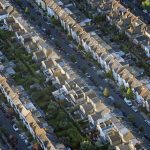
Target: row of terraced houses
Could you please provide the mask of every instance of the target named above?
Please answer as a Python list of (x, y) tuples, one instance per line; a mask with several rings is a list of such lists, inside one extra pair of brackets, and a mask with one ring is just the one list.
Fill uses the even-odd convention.
[[(107, 71), (112, 70), (114, 78), (117, 82), (119, 86), (123, 85), (125, 87), (131, 87), (136, 97), (137, 102), (142, 104), (149, 112), (150, 110), (149, 106), (150, 100), (150, 92), (148, 88), (142, 83), (130, 72), (129, 65), (124, 63), (125, 62), (120, 60), (115, 56), (114, 56), (112, 52), (112, 48), (101, 39), (95, 32), (91, 31), (88, 30), (88, 26), (90, 25), (90, 19), (81, 17), (77, 14), (73, 13), (73, 9), (72, 12), (70, 7), (69, 9), (69, 5), (66, 5), (67, 1), (63, 1), (63, 2), (59, 0), (58, 1), (52, 0), (36, 0), (37, 4), (41, 6), (47, 12), (49, 16), (54, 17), (60, 21), (64, 29), (68, 31), (68, 32), (73, 38), (75, 40), (84, 47), (85, 51), (87, 52), (91, 52), (93, 56), (94, 59)], [(88, 22), (82, 23), (86, 20), (87, 21), (88, 19)]]

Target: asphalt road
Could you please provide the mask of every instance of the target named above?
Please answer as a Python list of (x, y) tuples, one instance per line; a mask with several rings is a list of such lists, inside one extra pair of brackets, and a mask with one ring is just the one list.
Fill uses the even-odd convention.
[[(89, 74), (94, 82), (92, 83), (95, 84), (95, 83), (99, 86), (105, 87), (108, 86), (110, 91), (110, 95), (114, 97), (114, 99), (122, 105), (121, 110), (123, 113), (124, 111), (126, 115), (133, 114), (135, 117), (135, 122), (138, 127), (142, 126), (144, 127), (144, 131), (143, 135), (146, 134), (150, 137), (150, 126), (149, 126), (144, 122), (144, 118), (143, 117), (140, 113), (136, 113), (127, 105), (125, 103), (121, 97), (116, 93), (113, 87), (109, 87), (108, 83), (101, 77), (97, 74), (97, 71), (87, 64), (89, 64), (89, 61), (83, 58), (81, 54), (71, 48), (70, 49), (69, 43), (66, 38), (66, 35), (60, 32), (55, 28), (50, 25), (47, 24), (41, 15), (37, 15), (37, 10), (35, 10), (35, 8), (30, 7), (26, 2), (26, 0), (22, 0), (24, 7), (28, 6), (30, 10), (28, 11), (32, 12), (32, 16), (36, 17), (35, 21), (30, 21), (33, 26), (34, 26), (38, 33), (40, 33), (44, 35), (42, 30), (36, 25), (40, 22), (45, 29), (50, 29), (51, 31), (51, 35), (56, 39), (59, 44), (63, 49), (63, 53), (62, 51), (58, 51), (56, 50), (58, 53), (62, 55), (62, 56), (65, 60), (69, 60), (70, 55), (74, 54), (75, 56), (76, 54), (77, 61), (78, 62), (71, 65), (76, 69), (80, 69), (82, 66), (86, 66), (87, 70), (86, 72)], [(53, 42), (49, 39), (51, 38), (47, 38), (47, 42), (48, 41)], [(147, 142), (149, 141), (144, 140)]]
[(14, 128), (13, 130), (11, 119), (6, 118), (4, 113), (0, 110), (0, 127), (2, 127), (6, 129), (8, 133), (8, 134), (13, 135), (18, 139), (17, 150), (27, 150), (27, 147), (24, 142), (20, 139), (19, 134), (19, 132), (14, 131)]

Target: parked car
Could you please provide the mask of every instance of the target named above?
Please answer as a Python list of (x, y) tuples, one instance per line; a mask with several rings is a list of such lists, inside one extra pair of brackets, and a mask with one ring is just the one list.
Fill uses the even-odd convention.
[(123, 116), (126, 117), (127, 117), (127, 114), (124, 112), (122, 112)]
[(38, 11), (36, 11), (36, 14), (40, 16), (43, 15)]
[(16, 124), (13, 124), (13, 128), (16, 132), (17, 131), (19, 130)]
[(145, 138), (150, 141), (150, 137), (146, 134), (144, 134), (144, 138)]
[(9, 138), (9, 141), (13, 148), (16, 148), (18, 141), (17, 137), (16, 137), (13, 135), (9, 135), (8, 140)]
[(104, 88), (101, 86), (99, 86), (99, 88), (102, 92)]
[(148, 126), (149, 125), (150, 127), (150, 121), (149, 120), (145, 120), (145, 124), (146, 122)]
[(133, 106), (131, 107), (134, 112), (138, 112), (138, 108), (137, 110), (136, 106)]
[(22, 140), (24, 141), (27, 146), (31, 146), (31, 145), (27, 139)]
[(23, 134), (19, 134), (19, 137), (23, 140), (26, 138)]
[(71, 44), (68, 45), (70, 46), (68, 47), (73, 48), (73, 45)]
[(1, 110), (5, 110), (2, 112), (8, 112), (8, 108), (9, 109), (6, 104), (2, 102), (2, 104), (1, 105), (3, 109)]
[(114, 97), (110, 96), (108, 97), (112, 102), (116, 102), (115, 101)]
[(126, 99), (125, 97), (124, 99), (125, 103), (129, 106), (132, 106), (132, 102), (131, 101)]

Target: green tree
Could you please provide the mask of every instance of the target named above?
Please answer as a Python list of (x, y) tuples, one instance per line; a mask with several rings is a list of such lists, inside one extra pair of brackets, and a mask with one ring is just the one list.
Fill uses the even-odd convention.
[(60, 22), (53, 17), (51, 17), (51, 21), (53, 25), (59, 26), (60, 24)]
[(150, 118), (150, 113), (147, 113), (147, 117)]
[(84, 141), (80, 143), (80, 150), (94, 150), (95, 148), (90, 141)]
[(83, 51), (83, 49), (82, 45), (79, 44), (77, 48), (77, 49), (81, 51), (82, 49)]
[(103, 94), (105, 97), (109, 97), (109, 89), (107, 88), (105, 88), (103, 92)]
[(121, 85), (120, 87), (120, 91), (122, 94), (126, 93), (126, 89), (124, 85)]
[(0, 127), (0, 134), (5, 133), (6, 133), (6, 129), (2, 127)]
[(142, 126), (140, 126), (139, 129), (140, 132), (144, 132), (144, 127)]
[(101, 15), (99, 15), (94, 18), (94, 22), (97, 23), (104, 22), (106, 19), (106, 17)]
[(29, 14), (29, 8), (27, 6), (25, 9), (25, 13), (28, 14)]
[(91, 52), (87, 52), (85, 55), (86, 59), (92, 59), (93, 57), (92, 58), (92, 53)]
[(75, 127), (71, 127), (73, 128), (69, 128), (67, 131), (67, 133), (69, 137), (71, 145), (73, 149), (79, 149), (77, 148), (81, 145), (80, 144), (83, 140), (83, 138)]
[(71, 35), (69, 34), (67, 34), (67, 40), (72, 41), (73, 39)]
[(6, 40), (11, 38), (14, 34), (13, 32), (9, 31), (0, 30), (0, 37), (2, 40)]
[(105, 74), (107, 78), (109, 78), (113, 79), (113, 72), (111, 70), (105, 73)]
[(70, 58), (70, 59), (74, 64), (76, 61), (76, 56), (75, 55), (71, 55)]
[(133, 123), (135, 122), (135, 116), (133, 114), (129, 114), (127, 117), (130, 122)]
[(143, 5), (144, 9), (150, 10), (150, 1), (148, 0), (143, 0), (142, 3), (142, 7)]
[(134, 98), (134, 94), (131, 88), (128, 88), (126, 94), (126, 98), (129, 99), (133, 100)]
[(86, 73), (87, 69), (88, 68), (84, 65), (84, 67), (83, 65), (81, 69), (83, 73)]

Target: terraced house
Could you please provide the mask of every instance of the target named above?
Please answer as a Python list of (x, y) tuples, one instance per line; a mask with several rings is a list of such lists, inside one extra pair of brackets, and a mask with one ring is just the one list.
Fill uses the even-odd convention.
[[(129, 65), (124, 63), (124, 60), (121, 60), (116, 57), (113, 53), (113, 52), (112, 48), (99, 37), (95, 32), (91, 30), (87, 30), (88, 24), (82, 24), (83, 20), (87, 20), (89, 18), (82, 19), (74, 14), (67, 10), (70, 8), (66, 8), (66, 4), (65, 6), (62, 1), (58, 0), (59, 1), (52, 0), (50, 1), (43, 1), (45, 4), (45, 9), (47, 12), (49, 16), (54, 17), (60, 21), (64, 29), (68, 31), (68, 35), (69, 33), (78, 43), (82, 45), (87, 52), (91, 52), (94, 59), (97, 60), (106, 71), (112, 70), (113, 71), (113, 75), (119, 86), (123, 85), (126, 87), (131, 87), (136, 96), (136, 100), (140, 103), (142, 103), (144, 107), (146, 107), (149, 112), (149, 96), (150, 92), (149, 89), (146, 93), (145, 92), (146, 96), (142, 95), (143, 94), (136, 89), (139, 88), (143, 87), (148, 88), (142, 83), (138, 83), (141, 82), (137, 80), (135, 76), (131, 73)], [(117, 22), (120, 22), (120, 17), (125, 14), (128, 16), (128, 11), (122, 6), (120, 6), (119, 2), (114, 0), (111, 4), (112, 6), (112, 10), (108, 16), (109, 20), (113, 23), (114, 21), (117, 25)], [(139, 33), (147, 31), (144, 23), (136, 17), (135, 16), (131, 16), (133, 14), (129, 14), (133, 19), (131, 19), (132, 25), (134, 25), (136, 29), (141, 28)], [(130, 30), (131, 26), (131, 24), (125, 29)], [(134, 81), (137, 81), (135, 85)], [(131, 77), (130, 79), (126, 77)], [(143, 31), (141, 31), (142, 28)], [(119, 68), (116, 67), (119, 66)], [(109, 3), (111, 2), (110, 0)]]

